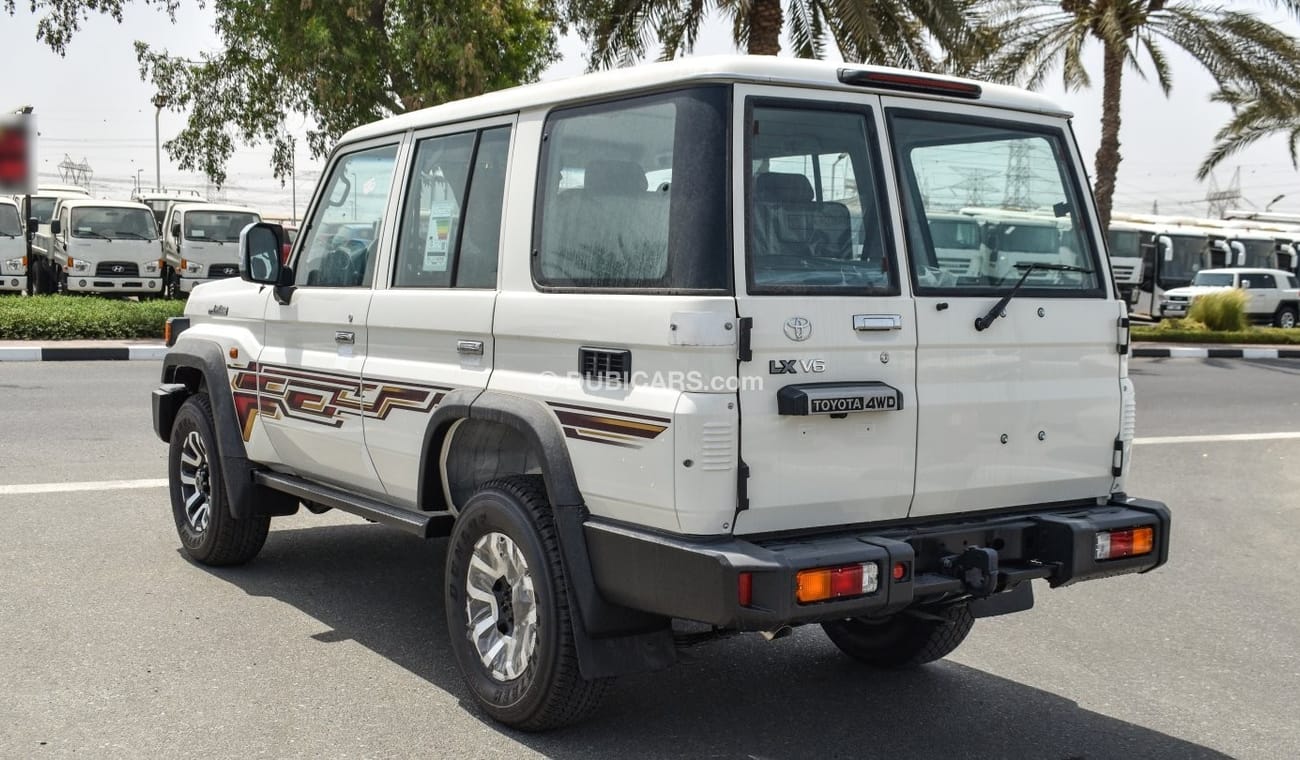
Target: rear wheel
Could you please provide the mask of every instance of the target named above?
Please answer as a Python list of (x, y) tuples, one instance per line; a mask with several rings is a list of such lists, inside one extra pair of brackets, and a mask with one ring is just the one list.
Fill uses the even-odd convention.
[(556, 532), (541, 477), (515, 476), (486, 483), (469, 499), (457, 517), (448, 548), (445, 602), (450, 641), (461, 671), (478, 705), (495, 720), (519, 729), (539, 732), (581, 721), (599, 706), (610, 679), (587, 681), (579, 672), (567, 591)]
[(1280, 309), (1275, 316), (1274, 322), (1277, 327), (1289, 329), (1297, 327), (1297, 313), (1295, 308), (1287, 306)]
[(908, 668), (939, 660), (951, 653), (962, 643), (971, 630), (974, 620), (967, 606), (963, 604), (927, 611), (907, 611), (883, 619), (857, 618), (826, 622), (821, 625), (831, 641), (844, 653), (857, 660), (873, 666), (885, 668)]
[(243, 564), (257, 555), (265, 542), (269, 529), (270, 517), (264, 514), (235, 519), (230, 512), (213, 426), (210, 402), (205, 394), (196, 394), (188, 399), (177, 413), (171, 432), (169, 455), (169, 486), (175, 524), (185, 553), (199, 563), (215, 566)]

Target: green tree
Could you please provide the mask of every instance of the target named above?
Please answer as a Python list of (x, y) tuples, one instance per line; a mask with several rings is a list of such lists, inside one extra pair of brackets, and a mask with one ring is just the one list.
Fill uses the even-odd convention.
[[(167, 109), (188, 112), (186, 127), (164, 147), (181, 168), (201, 171), (218, 185), (225, 183), (225, 167), (240, 143), (272, 145), (272, 170), (280, 179), (288, 175), (292, 160), (291, 128), (305, 116), (310, 126), (307, 135), (311, 154), (321, 157), (345, 131), (377, 119), (535, 80), (557, 56), (555, 27), (546, 0), (209, 0), (221, 49), (192, 60), (175, 57), (144, 42), (135, 42), (141, 77), (154, 86)], [(119, 20), (127, 0), (32, 0), (32, 11), (45, 13), (38, 26), (38, 37), (60, 53), (89, 13), (105, 13)], [(143, 0), (174, 13), (180, 0)], [(12, 14), (14, 0), (5, 0)]]
[(1300, 90), (1286, 80), (1253, 82), (1248, 85), (1223, 88), (1212, 99), (1230, 105), (1234, 116), (1216, 133), (1216, 142), (1198, 170), (1197, 179), (1206, 179), (1212, 170), (1228, 158), (1261, 140), (1279, 135), (1286, 138), (1293, 167), (1300, 167)]
[[(1188, 53), (1226, 89), (1263, 81), (1293, 79), (1300, 70), (1300, 48), (1294, 38), (1250, 13), (1234, 10), (1213, 2), (1149, 0), (1014, 0), (986, 3), (986, 25), (998, 29), (1000, 40), (980, 70), (987, 78), (1038, 87), (1059, 68), (1067, 90), (1091, 88), (1093, 79), (1083, 61), (1084, 48), (1090, 43), (1100, 44), (1102, 56), (1102, 100), (1101, 141), (1095, 157), (1095, 191), (1102, 224), (1109, 225), (1117, 172), (1120, 163), (1121, 89), (1126, 68), (1146, 78), (1142, 63), (1146, 61), (1166, 96), (1172, 88), (1171, 72), (1164, 45), (1172, 45)], [(1278, 0), (1269, 4), (1300, 15), (1300, 0)]]
[(967, 16), (974, 3), (967, 0), (790, 0), (787, 11), (780, 0), (570, 0), (568, 19), (591, 47), (590, 64), (595, 69), (637, 61), (655, 44), (662, 45), (662, 59), (670, 59), (692, 51), (702, 24), (715, 12), (730, 23), (737, 48), (753, 55), (776, 55), (781, 50), (780, 37), (787, 24), (795, 55), (806, 58), (823, 58), (831, 41), (847, 60), (927, 70), (959, 70), (966, 64), (959, 51), (966, 51), (973, 32)]

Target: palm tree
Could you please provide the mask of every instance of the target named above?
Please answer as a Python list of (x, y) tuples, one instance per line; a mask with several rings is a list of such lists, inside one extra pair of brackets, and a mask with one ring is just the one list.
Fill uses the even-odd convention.
[[(979, 71), (988, 78), (1038, 87), (1059, 68), (1067, 89), (1078, 90), (1092, 86), (1092, 78), (1083, 61), (1083, 50), (1089, 42), (1099, 43), (1102, 51), (1102, 100), (1101, 141), (1095, 157), (1095, 194), (1103, 227), (1109, 224), (1116, 177), (1120, 162), (1121, 88), (1124, 71), (1129, 68), (1145, 78), (1142, 62), (1147, 61), (1166, 97), (1172, 88), (1171, 71), (1164, 47), (1165, 43), (1185, 50), (1227, 90), (1252, 83), (1294, 79), (1300, 69), (1300, 47), (1295, 39), (1250, 13), (1232, 10), (1213, 2), (1150, 0), (1014, 0), (985, 3), (986, 23), (999, 30), (1002, 41)], [(1269, 4), (1300, 16), (1300, 0), (1275, 0)]]
[(790, 0), (788, 19), (781, 0), (571, 0), (568, 19), (592, 45), (590, 64), (595, 69), (638, 61), (655, 43), (662, 45), (662, 60), (691, 52), (703, 22), (715, 11), (730, 22), (737, 47), (754, 55), (776, 55), (781, 49), (780, 36), (787, 23), (795, 55), (806, 58), (823, 58), (831, 41), (849, 62), (867, 62), (925, 70), (959, 70), (968, 64), (958, 53), (965, 50), (972, 31), (968, 14), (976, 3), (970, 0)]
[(1280, 134), (1286, 136), (1292, 165), (1300, 168), (1300, 90), (1295, 89), (1295, 82), (1261, 82), (1242, 87), (1225, 87), (1211, 99), (1228, 104), (1233, 109), (1233, 117), (1216, 135), (1216, 142), (1198, 170), (1197, 179), (1206, 179), (1213, 169), (1229, 157), (1262, 139)]

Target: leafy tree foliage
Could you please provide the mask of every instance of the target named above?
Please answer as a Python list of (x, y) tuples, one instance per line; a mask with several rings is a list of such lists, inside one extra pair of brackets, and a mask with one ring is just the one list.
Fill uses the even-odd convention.
[[(143, 41), (134, 43), (142, 78), (153, 84), (164, 107), (189, 113), (186, 127), (164, 147), (181, 168), (204, 172), (214, 183), (224, 184), (226, 165), (239, 144), (271, 144), (274, 175), (283, 178), (290, 172), (293, 146), (290, 131), (304, 115), (309, 123), (308, 142), (312, 155), (321, 156), (347, 130), (373, 120), (535, 80), (557, 56), (553, 14), (537, 0), (207, 0), (216, 15), (215, 28), (222, 49), (189, 61)], [(38, 37), (61, 53), (88, 14), (104, 13), (120, 21), (127, 0), (32, 0), (31, 11), (45, 13), (38, 25)], [(174, 13), (181, 0), (143, 0)], [(14, 0), (5, 0), (12, 14)]]
[[(1271, 81), (1295, 81), (1300, 68), (1300, 46), (1294, 38), (1248, 12), (1233, 10), (1216, 2), (1146, 0), (1013, 0), (986, 4), (985, 28), (996, 28), (1001, 39), (981, 69), (985, 77), (1037, 87), (1059, 69), (1067, 89), (1077, 90), (1093, 86), (1093, 77), (1083, 62), (1083, 51), (1090, 42), (1100, 44), (1103, 53), (1101, 141), (1095, 158), (1095, 189), (1102, 225), (1109, 224), (1117, 172), (1121, 159), (1120, 142), (1122, 78), (1127, 68), (1145, 78), (1144, 60), (1167, 96), (1173, 83), (1164, 45), (1172, 45), (1187, 52), (1229, 92)], [(1300, 16), (1300, 0), (1276, 0), (1270, 4)]]

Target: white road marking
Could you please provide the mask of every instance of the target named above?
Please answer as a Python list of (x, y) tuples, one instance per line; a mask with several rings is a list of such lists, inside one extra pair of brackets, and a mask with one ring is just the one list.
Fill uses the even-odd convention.
[(1197, 443), (1230, 442), (1300, 439), (1300, 431), (1293, 432), (1253, 433), (1235, 434), (1174, 436), (1135, 438), (1133, 442), (1135, 445), (1152, 444)]
[(0, 495), (19, 495), (133, 489), (156, 488), (168, 486), (168, 479), (121, 480), (23, 484), (0, 485)]

